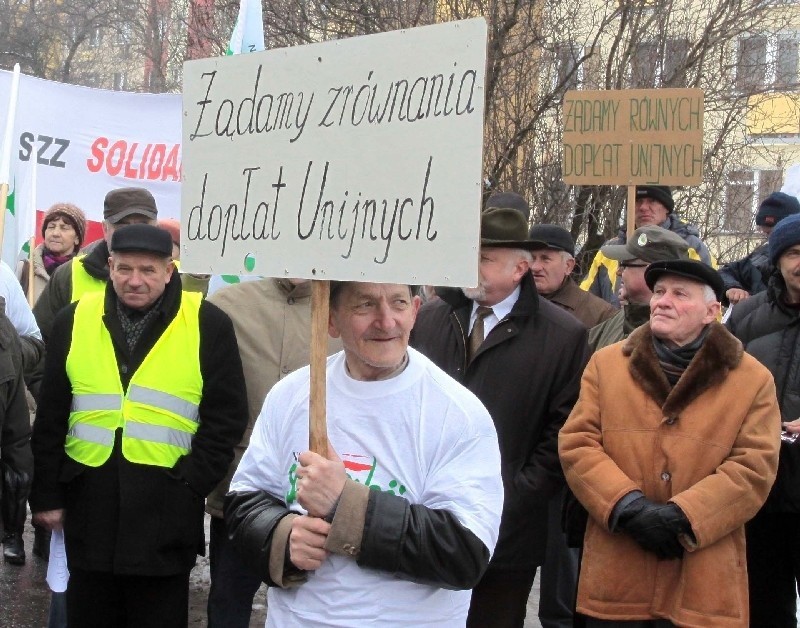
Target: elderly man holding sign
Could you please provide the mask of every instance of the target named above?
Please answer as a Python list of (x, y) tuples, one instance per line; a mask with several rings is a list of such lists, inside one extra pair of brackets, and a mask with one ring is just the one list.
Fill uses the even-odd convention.
[(246, 562), (270, 585), (268, 625), (352, 626), (369, 620), (384, 626), (464, 626), (472, 588), (482, 575), (496, 543), (503, 498), (497, 437), (489, 414), (479, 400), (407, 344), (420, 302), (407, 285), (346, 282), (331, 287), (329, 334), (341, 338), (344, 350), (328, 359), (327, 370), (329, 451), (326, 457), (308, 451), (309, 368), (300, 369), (277, 384), (268, 395), (226, 499), (226, 515), (232, 538)]

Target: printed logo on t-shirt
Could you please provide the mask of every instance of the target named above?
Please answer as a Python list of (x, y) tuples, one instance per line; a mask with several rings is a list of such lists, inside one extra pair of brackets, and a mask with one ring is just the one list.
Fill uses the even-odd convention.
[[(407, 489), (398, 479), (389, 479), (385, 486), (380, 485), (385, 479), (383, 472), (375, 456), (360, 454), (342, 454), (341, 458), (344, 464), (346, 472), (349, 478), (368, 487), (372, 490), (387, 492), (397, 495), (403, 495)], [(288, 471), (289, 489), (286, 495), (286, 505), (296, 502), (296, 488), (297, 478), (296, 471), (299, 465), (299, 452), (293, 452), (294, 460)]]

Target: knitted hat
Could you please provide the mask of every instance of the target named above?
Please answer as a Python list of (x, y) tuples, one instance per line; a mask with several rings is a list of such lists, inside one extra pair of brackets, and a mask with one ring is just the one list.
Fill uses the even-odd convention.
[(800, 213), (800, 203), (796, 197), (782, 192), (774, 192), (767, 197), (760, 205), (755, 220), (756, 225), (770, 227), (774, 226), (784, 218), (791, 215)]
[(76, 250), (82, 245), (85, 236), (86, 220), (84, 212), (79, 208), (73, 204), (60, 202), (53, 205), (46, 211), (43, 220), (41, 230), (42, 237), (44, 238), (47, 225), (54, 220), (60, 218), (64, 220), (70, 224), (76, 232), (78, 239)]
[(179, 220), (167, 218), (158, 220), (157, 225), (158, 227), (167, 231), (170, 233), (173, 243), (179, 246), (180, 244), (180, 225)]
[(551, 224), (543, 224), (541, 225), (535, 225), (530, 229), (529, 236), (529, 240), (541, 242), (544, 246), (538, 246), (539, 249), (546, 248), (564, 251), (574, 256), (575, 248), (575, 243), (570, 233), (562, 227)]
[(800, 214), (795, 214), (787, 217), (780, 221), (775, 227), (771, 233), (768, 240), (769, 254), (770, 261), (773, 266), (777, 266), (778, 260), (785, 250), (790, 247), (800, 243)]
[(674, 200), (673, 200), (671, 188), (667, 186), (661, 186), (641, 185), (636, 187), (636, 199), (645, 198), (650, 198), (659, 202), (666, 207), (668, 213), (672, 213), (674, 209)]

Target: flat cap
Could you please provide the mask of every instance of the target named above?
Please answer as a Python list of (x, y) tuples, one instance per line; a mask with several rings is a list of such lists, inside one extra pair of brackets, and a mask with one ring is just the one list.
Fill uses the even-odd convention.
[(655, 225), (642, 226), (634, 232), (632, 237), (624, 244), (611, 244), (601, 247), (601, 251), (607, 258), (619, 261), (626, 261), (638, 259), (651, 263), (661, 261), (684, 259), (689, 259), (689, 244), (676, 233)]
[(154, 225), (144, 224), (124, 225), (113, 231), (110, 252), (139, 252), (148, 253), (162, 257), (172, 257), (172, 238), (169, 232)]
[(140, 215), (155, 221), (157, 217), (157, 209), (154, 197), (147, 189), (138, 187), (117, 188), (107, 193), (104, 202), (104, 219), (113, 224), (130, 215)]
[(667, 261), (654, 262), (647, 267), (644, 274), (646, 284), (650, 290), (654, 290), (655, 283), (662, 275), (675, 275), (685, 277), (704, 284), (710, 286), (714, 292), (718, 301), (723, 299), (725, 292), (724, 282), (718, 272), (706, 264), (696, 260), (671, 260)]
[(543, 244), (545, 246), (537, 246), (537, 248), (546, 248), (564, 251), (574, 256), (575, 252), (575, 243), (570, 233), (565, 228), (552, 224), (541, 224), (532, 226), (529, 233), (529, 240)]

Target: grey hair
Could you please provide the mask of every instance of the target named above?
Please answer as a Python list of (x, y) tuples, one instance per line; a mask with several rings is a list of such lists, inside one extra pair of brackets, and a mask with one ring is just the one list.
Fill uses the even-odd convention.
[(712, 287), (707, 284), (703, 284), (703, 294), (705, 303), (715, 302), (719, 301)]
[(530, 264), (533, 260), (532, 255), (530, 251), (525, 249), (510, 249), (521, 258)]

